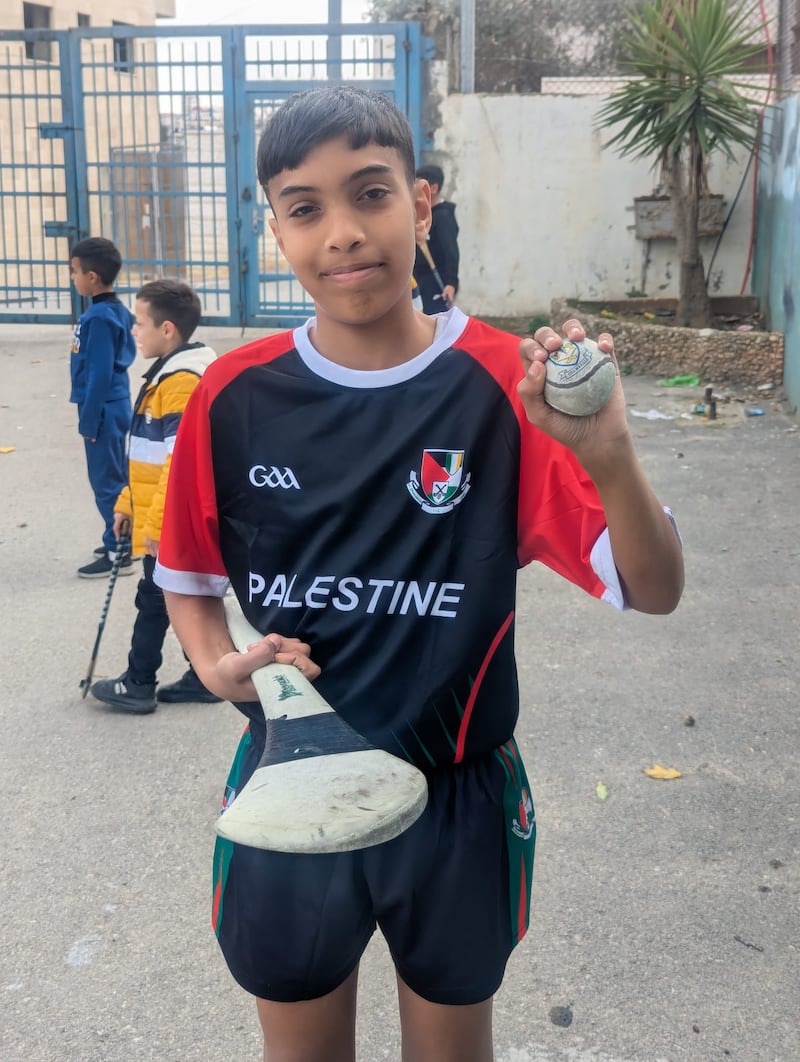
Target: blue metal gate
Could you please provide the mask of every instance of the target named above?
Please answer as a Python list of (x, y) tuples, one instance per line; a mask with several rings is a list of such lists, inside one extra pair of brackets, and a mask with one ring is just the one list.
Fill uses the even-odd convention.
[(423, 43), (418, 22), (351, 25), (81, 28), (62, 31), (0, 31), (0, 321), (69, 322), (81, 311), (80, 300), (69, 284), (69, 247), (85, 235), (103, 235), (115, 241), (125, 261), (116, 288), (127, 299), (149, 278), (176, 275), (190, 282), (202, 299), (206, 323), (284, 327), (295, 324), (309, 313), (308, 300), (276, 246), (264, 217), (269, 208), (255, 178), (255, 144), (267, 117), (288, 95), (314, 85), (349, 82), (384, 91), (408, 114), (418, 147), (420, 143), (420, 75)]

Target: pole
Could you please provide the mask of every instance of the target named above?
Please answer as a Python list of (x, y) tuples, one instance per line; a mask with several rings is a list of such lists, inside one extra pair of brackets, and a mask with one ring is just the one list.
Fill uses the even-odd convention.
[(793, 0), (780, 0), (778, 16), (778, 44), (777, 87), (778, 95), (782, 97), (790, 89), (792, 73), (792, 43), (795, 26), (796, 4)]
[[(327, 37), (327, 77), (329, 81), (340, 81), (342, 76), (341, 61), (341, 48), (342, 40), (340, 34), (334, 34)], [(329, 26), (342, 26), (342, 0), (328, 0), (328, 14), (327, 21)]]
[(462, 94), (472, 94), (475, 90), (475, 0), (461, 0), (460, 17), (461, 57), (460, 83)]

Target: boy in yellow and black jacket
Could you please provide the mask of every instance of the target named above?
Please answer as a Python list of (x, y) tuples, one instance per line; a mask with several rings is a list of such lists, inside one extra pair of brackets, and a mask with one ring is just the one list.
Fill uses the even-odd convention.
[(152, 579), (159, 544), (172, 451), (183, 411), (203, 372), (218, 355), (207, 345), (189, 342), (199, 322), (202, 311), (199, 298), (190, 286), (178, 280), (165, 279), (148, 282), (136, 293), (134, 334), (143, 358), (153, 361), (135, 402), (129, 441), (128, 486), (121, 492), (115, 505), (115, 532), (119, 538), (121, 522), (126, 516), (132, 520), (132, 553), (143, 557), (143, 573), (137, 589), (136, 604), (137, 611), (126, 672), (118, 678), (96, 681), (91, 688), (92, 695), (115, 709), (138, 714), (155, 712), (156, 701), (209, 703), (219, 701), (199, 680), (191, 666), (177, 682), (159, 688), (156, 698), (156, 676), (162, 662), (162, 647), (169, 623), (162, 592)]

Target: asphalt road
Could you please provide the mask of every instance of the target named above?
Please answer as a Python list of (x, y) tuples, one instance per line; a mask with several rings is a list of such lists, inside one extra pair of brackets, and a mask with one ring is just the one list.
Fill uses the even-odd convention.
[[(532, 931), (514, 954), (496, 1004), (497, 1062), (649, 1062), (730, 1059), (739, 1062), (800, 1061), (800, 809), (798, 696), (800, 431), (766, 392), (720, 404), (716, 423), (691, 412), (703, 389), (664, 389), (648, 378), (629, 378), (625, 384), (638, 451), (656, 491), (676, 512), (685, 542), (688, 587), (679, 610), (667, 619), (615, 613), (540, 568), (521, 573), (517, 640), (524, 708), (518, 731), (537, 801), (539, 829)], [(254, 1005), (231, 980), (209, 928), (210, 856), (220, 792), (242, 722), (230, 705), (163, 707), (149, 718), (114, 715), (79, 694), (108, 584), (74, 577), (100, 539), (73, 408), (67, 404), (69, 328), (1, 326), (0, 331), (0, 448), (16, 447), (0, 455), (0, 599), (2, 603), (0, 742), (2, 951), (0, 1057), (6, 1062), (255, 1062), (261, 1055)], [(374, 940), (362, 964), (359, 1062), (400, 1059), (392, 969), (382, 941)], [(97, 667), (98, 677), (124, 671), (137, 579), (118, 580)], [(182, 657), (170, 633), (161, 679), (171, 681), (182, 672)], [(234, 331), (208, 330), (202, 336), (222, 352), (241, 341)], [(681, 771), (677, 780), (655, 781), (642, 772), (655, 763)], [(675, 419), (646, 419), (650, 409)], [(765, 415), (743, 415), (755, 403)]]

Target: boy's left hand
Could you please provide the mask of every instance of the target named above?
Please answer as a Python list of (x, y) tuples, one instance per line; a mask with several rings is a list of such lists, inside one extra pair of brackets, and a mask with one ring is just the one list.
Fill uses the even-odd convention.
[[(586, 468), (584, 457), (590, 462), (602, 458), (603, 451), (610, 447), (612, 451), (621, 443), (628, 441), (629, 437), (624, 396), (618, 371), (615, 387), (609, 400), (597, 413), (583, 417), (573, 416), (560, 412), (547, 404), (543, 394), (546, 374), (545, 365), (550, 351), (556, 350), (565, 338), (578, 341), (587, 335), (580, 321), (573, 318), (564, 323), (561, 336), (549, 326), (538, 329), (533, 337), (521, 341), (519, 349), (526, 375), (517, 387), (529, 421), (573, 451)], [(609, 333), (602, 333), (597, 340), (599, 347), (614, 357), (613, 339)]]
[(158, 557), (159, 540), (154, 540), (148, 537), (145, 537), (144, 542), (144, 546), (147, 554), (153, 557)]

